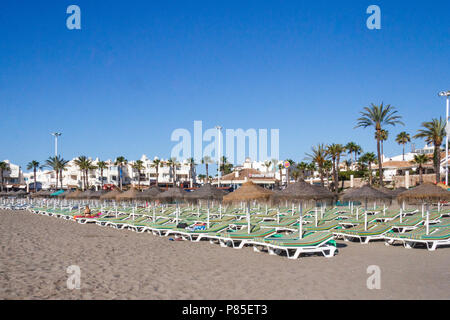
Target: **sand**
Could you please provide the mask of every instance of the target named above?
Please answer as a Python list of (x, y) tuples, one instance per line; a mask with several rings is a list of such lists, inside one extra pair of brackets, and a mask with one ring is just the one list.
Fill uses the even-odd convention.
[[(318, 256), (313, 256), (292, 260), (282, 257), (253, 252), (252, 248), (237, 249), (225, 248), (205, 242), (169, 241), (167, 237), (161, 237), (93, 225), (83, 225), (66, 220), (38, 215), (23, 211), (0, 211), (0, 299), (7, 299), (450, 299), (450, 248), (442, 248), (433, 252), (423, 249), (406, 249), (401, 246), (386, 247), (383, 242), (376, 242), (366, 245), (338, 240), (339, 254), (331, 259)], [(381, 269), (381, 289), (367, 289), (367, 267), (375, 264)], [(71, 265), (78, 265), (81, 271), (81, 288), (72, 290), (68, 289), (66, 282), (69, 276), (66, 268)]]

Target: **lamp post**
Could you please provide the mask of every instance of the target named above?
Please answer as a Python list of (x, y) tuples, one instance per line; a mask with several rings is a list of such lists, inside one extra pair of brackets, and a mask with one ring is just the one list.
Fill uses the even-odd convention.
[(217, 151), (218, 157), (218, 189), (220, 186), (220, 182), (221, 174), (220, 169), (221, 151), (221, 132), (222, 128), (223, 127), (219, 126), (214, 127), (218, 130), (218, 153)]
[(61, 133), (55, 132), (50, 134), (53, 135), (55, 138), (55, 157), (59, 156), (58, 155), (58, 137), (61, 136)]
[(450, 94), (450, 90), (448, 91), (443, 91), (439, 93), (439, 96), (442, 97), (446, 97), (446, 146), (445, 163), (446, 167), (445, 172), (446, 172), (445, 177), (445, 182), (448, 187), (448, 142), (449, 140), (448, 135), (449, 129), (448, 125), (449, 111), (449, 104), (450, 104), (449, 100)]

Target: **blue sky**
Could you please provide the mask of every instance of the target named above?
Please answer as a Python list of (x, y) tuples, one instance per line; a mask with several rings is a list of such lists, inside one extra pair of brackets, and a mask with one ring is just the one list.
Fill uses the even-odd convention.
[[(372, 129), (353, 129), (360, 110), (371, 103), (387, 103), (397, 107), (406, 125), (388, 129), (391, 137), (385, 144), (385, 154), (390, 155), (401, 153), (401, 147), (394, 142), (395, 134), (404, 130), (414, 134), (422, 122), (445, 115), (445, 101), (436, 94), (450, 88), (450, 1), (233, 1), (60, 1), (2, 1), (0, 14), (0, 125), (2, 136), (0, 159), (6, 159), (23, 166), (33, 158), (42, 162), (54, 153), (52, 131), (62, 131), (60, 150), (66, 159), (82, 155), (107, 159), (123, 155), (130, 160), (138, 159), (141, 155), (167, 157), (175, 143), (170, 141), (171, 132), (179, 127), (193, 130), (193, 120), (202, 120), (204, 129), (220, 124), (225, 128), (253, 128), (280, 129), (280, 158), (302, 160), (313, 144), (358, 142), (365, 151), (376, 151)], [(382, 30), (366, 29), (366, 7), (375, 3), (381, 7)], [(66, 25), (66, 9), (71, 3), (81, 7), (81, 30), (67, 30)], [(424, 143), (416, 140), (416, 148)]]

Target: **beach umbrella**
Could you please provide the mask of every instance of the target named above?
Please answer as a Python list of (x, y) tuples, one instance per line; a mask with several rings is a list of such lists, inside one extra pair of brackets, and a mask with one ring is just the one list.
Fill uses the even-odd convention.
[(72, 192), (66, 196), (65, 195), (65, 199), (77, 199), (78, 197), (82, 192), (83, 191), (77, 190), (76, 190)]
[(364, 226), (367, 231), (367, 201), (391, 201), (392, 197), (391, 195), (374, 188), (374, 187), (367, 185), (357, 188), (352, 188), (346, 191), (342, 198), (345, 202), (346, 200), (351, 201), (364, 201), (365, 205), (365, 223)]
[(424, 183), (416, 187), (405, 191), (397, 195), (397, 199), (401, 201), (406, 201), (410, 203), (419, 201), (423, 204), (427, 204), (426, 221), (426, 234), (429, 234), (429, 214), (428, 205), (434, 201), (449, 200), (450, 198), (450, 192), (434, 184), (430, 183)]
[(83, 192), (79, 192), (81, 193), (77, 194), (75, 199), (89, 199), (89, 198), (92, 194), (95, 191), (90, 190), (86, 190)]
[(128, 201), (137, 199), (137, 198), (140, 193), (136, 188), (130, 188), (130, 189), (124, 192), (119, 194), (115, 196), (116, 201)]
[(120, 194), (121, 192), (120, 190), (116, 189), (114, 189), (100, 196), (100, 199), (103, 200), (115, 200), (116, 196)]
[(73, 191), (69, 189), (69, 190), (64, 191), (66, 192), (60, 193), (61, 194), (57, 195), (57, 198), (62, 198), (60, 199), (66, 198), (69, 194), (73, 192)]
[(251, 181), (247, 182), (243, 183), (241, 187), (234, 191), (228, 194), (223, 197), (223, 202), (227, 203), (228, 202), (239, 202), (239, 201), (247, 203), (247, 215), (248, 229), (248, 233), (250, 233), (250, 201), (269, 201), (274, 192), (266, 189), (255, 184)]
[[(285, 189), (273, 195), (273, 198), (286, 200), (293, 201), (299, 201), (299, 238), (302, 238), (302, 219), (303, 201), (315, 200), (315, 201), (331, 199), (335, 196), (328, 190), (320, 186), (312, 185), (308, 183), (303, 180), (301, 180), (289, 185), (286, 189)], [(316, 217), (316, 226), (317, 224), (317, 207), (315, 211)]]
[(89, 199), (100, 199), (100, 197), (108, 192), (109, 191), (103, 190), (93, 191), (89, 196)]
[(157, 196), (161, 193), (161, 191), (158, 187), (154, 186), (152, 187), (147, 189), (137, 195), (137, 199), (142, 200), (155, 200)]
[(163, 192), (156, 196), (156, 199), (160, 200), (160, 201), (168, 203), (175, 202), (176, 204), (176, 220), (178, 224), (179, 206), (179, 202), (184, 200), (187, 193), (184, 189), (177, 187), (173, 187)]
[(207, 202), (207, 226), (209, 229), (210, 225), (210, 201), (222, 201), (223, 197), (225, 194), (225, 192), (212, 186), (211, 184), (207, 183), (198, 189), (192, 192), (187, 193), (185, 197), (188, 200), (196, 201), (201, 200), (206, 200)]

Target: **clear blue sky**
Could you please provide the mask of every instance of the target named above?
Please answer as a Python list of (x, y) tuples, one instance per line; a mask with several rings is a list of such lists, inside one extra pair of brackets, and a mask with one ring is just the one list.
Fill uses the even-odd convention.
[[(372, 102), (378, 104), (382, 101), (395, 106), (404, 118), (405, 127), (387, 128), (391, 135), (385, 146), (385, 154), (390, 155), (401, 153), (401, 147), (394, 142), (395, 135), (403, 130), (414, 134), (422, 121), (445, 115), (445, 101), (436, 94), (450, 87), (450, 1), (246, 1), (81, 1), (29, 1), (7, 0), (0, 5), (0, 120), (1, 138), (0, 159), (7, 159), (24, 167), (28, 161), (35, 159), (42, 162), (53, 153), (53, 131), (62, 131), (60, 149), (65, 159), (83, 155), (107, 159), (123, 155), (130, 160), (138, 159), (141, 155), (167, 157), (175, 143), (170, 141), (171, 132), (177, 128), (193, 129), (193, 120), (202, 120), (206, 129), (219, 123), (225, 128), (280, 128), (280, 157), (301, 161), (313, 144), (358, 142), (365, 151), (376, 151), (372, 129), (353, 129), (360, 110)], [(382, 13), (382, 30), (366, 29), (366, 8), (373, 3), (379, 5)], [(82, 30), (67, 30), (66, 25), (66, 9), (72, 3), (81, 7)], [(415, 147), (421, 147), (423, 142), (418, 140)]]

